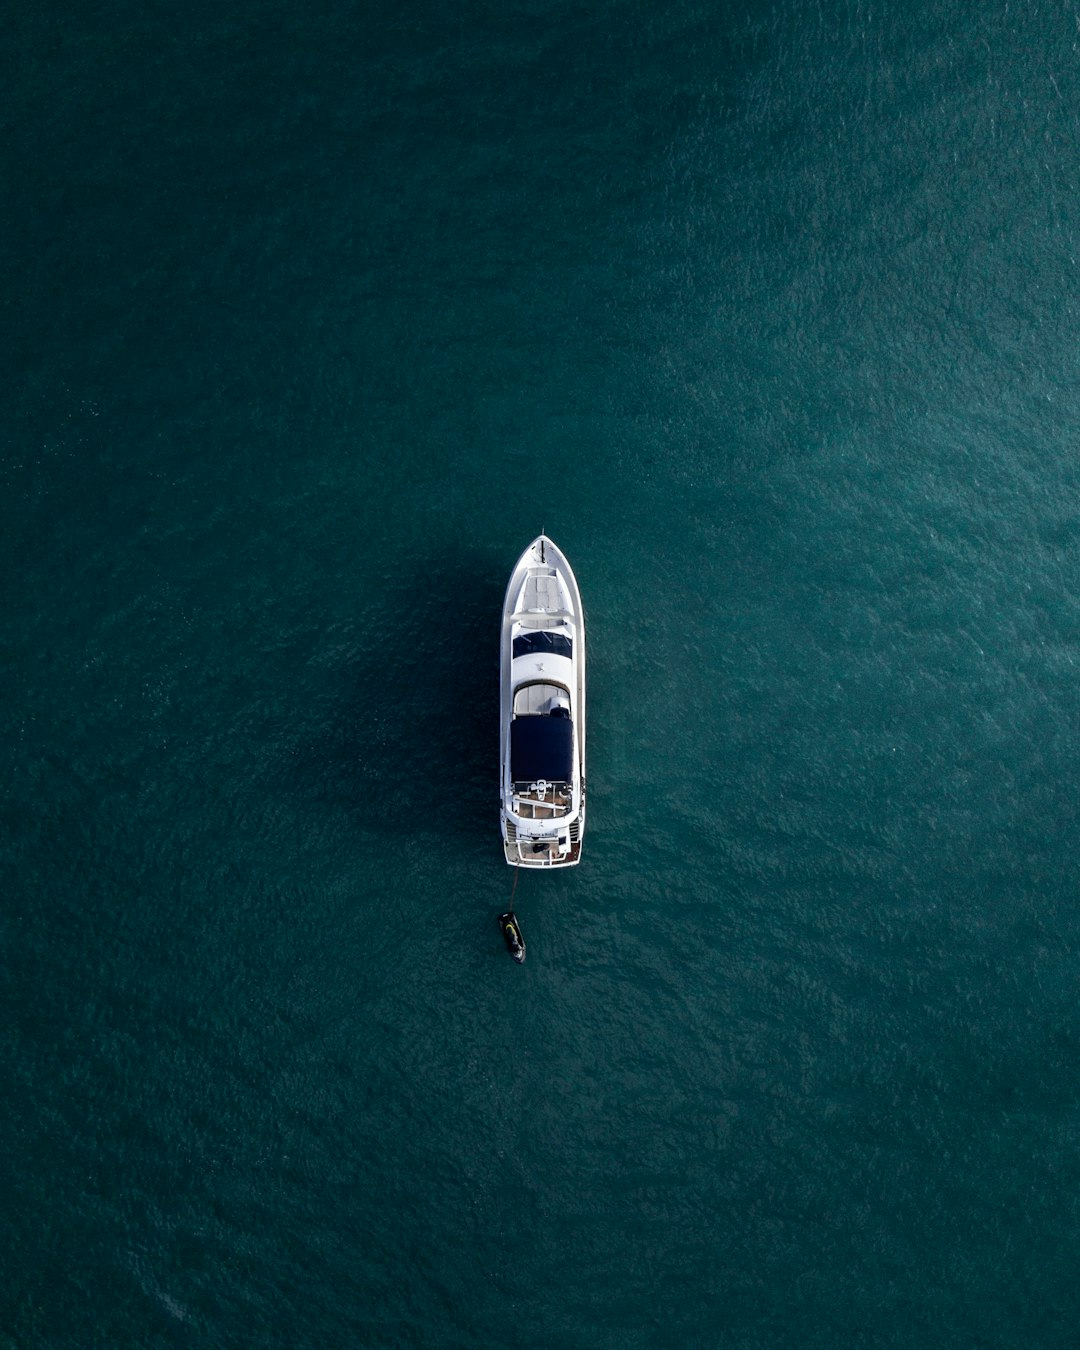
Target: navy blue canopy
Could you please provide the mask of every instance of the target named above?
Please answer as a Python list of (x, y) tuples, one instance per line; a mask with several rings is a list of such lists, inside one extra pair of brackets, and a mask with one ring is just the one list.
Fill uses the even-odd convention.
[(511, 749), (511, 781), (516, 782), (531, 782), (541, 779), (551, 782), (567, 782), (572, 780), (572, 758), (573, 724), (569, 718), (540, 715), (528, 715), (514, 718), (510, 727)]

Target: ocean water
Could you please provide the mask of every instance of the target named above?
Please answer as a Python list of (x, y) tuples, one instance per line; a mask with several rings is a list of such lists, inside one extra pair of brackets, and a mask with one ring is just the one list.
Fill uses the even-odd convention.
[[(2, 491), (3, 1111), (0, 1115), (0, 1344), (24, 1350), (111, 1347), (609, 1348), (1066, 1347), (1080, 1328), (1080, 1016), (1077, 1011), (1080, 674), (1079, 11), (1073, 3), (707, 3), (189, 4), (23, 5), (4, 41)], [(579, 869), (521, 877), (515, 899), (530, 957), (514, 967), (494, 923), (514, 880), (498, 845), (497, 616), (510, 566), (543, 527), (571, 557), (589, 616), (589, 823)]]

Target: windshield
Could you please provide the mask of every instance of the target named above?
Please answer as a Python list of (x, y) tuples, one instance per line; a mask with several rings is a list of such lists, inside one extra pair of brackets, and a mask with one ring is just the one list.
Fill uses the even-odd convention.
[(572, 641), (563, 635), (548, 631), (540, 630), (517, 636), (513, 640), (512, 649), (513, 659), (530, 654), (543, 655), (557, 655), (570, 658), (572, 651)]

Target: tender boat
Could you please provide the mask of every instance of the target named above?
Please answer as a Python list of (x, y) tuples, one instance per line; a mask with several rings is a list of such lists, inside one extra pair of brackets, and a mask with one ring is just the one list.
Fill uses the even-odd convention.
[(525, 963), (526, 955), (526, 948), (517, 918), (513, 911), (509, 910), (500, 915), (498, 920), (509, 953), (514, 961), (519, 964)]
[(511, 575), (504, 602), (501, 642), (501, 718), (500, 725), (501, 821), (506, 861), (513, 866), (546, 868), (576, 865), (579, 861), (585, 820), (585, 627), (578, 585), (565, 555), (542, 533), (522, 554)]

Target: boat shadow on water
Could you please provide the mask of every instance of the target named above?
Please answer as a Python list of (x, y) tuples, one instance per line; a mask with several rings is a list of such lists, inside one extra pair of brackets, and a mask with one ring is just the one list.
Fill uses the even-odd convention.
[(498, 858), (498, 812), (499, 618), (504, 582), (499, 558), (481, 551), (457, 549), (451, 558), (435, 557), (387, 580), (384, 595), (359, 603), (355, 623), (339, 626), (313, 661), (316, 688), (309, 689), (322, 718), (307, 717), (307, 733), (294, 746), (294, 780), (302, 795), (324, 810), (347, 810), (365, 828), (428, 839), (437, 835), (454, 839), (455, 850)]

